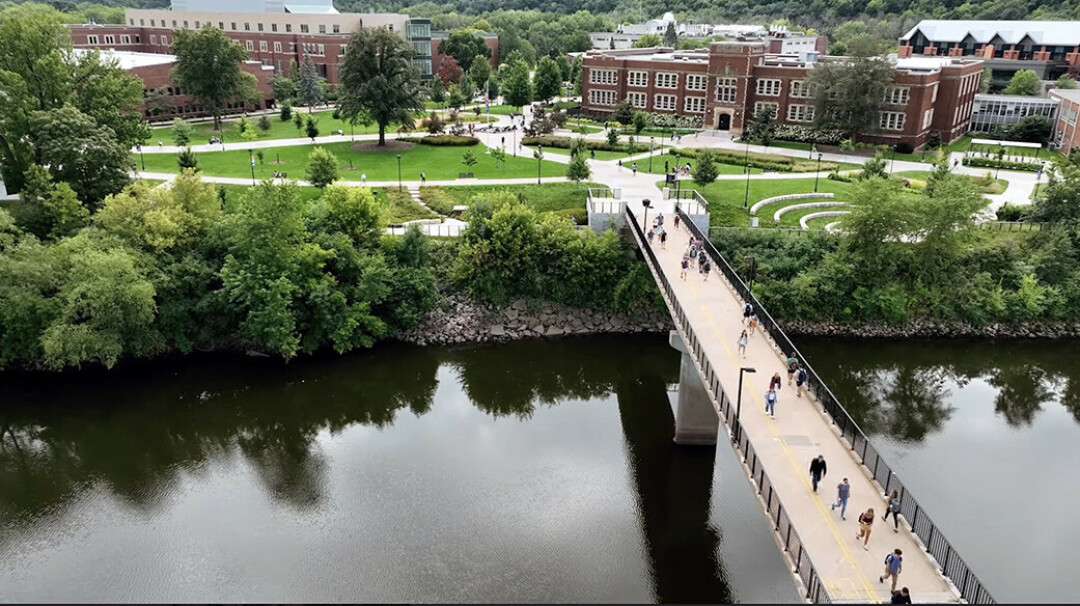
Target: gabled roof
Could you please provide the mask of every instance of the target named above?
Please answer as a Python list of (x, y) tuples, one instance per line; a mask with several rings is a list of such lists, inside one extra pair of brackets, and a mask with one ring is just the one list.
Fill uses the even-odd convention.
[(983, 20), (924, 20), (901, 37), (900, 41), (908, 41), (919, 31), (930, 41), (957, 43), (962, 41), (970, 34), (976, 43), (987, 44), (997, 35), (1007, 44), (1019, 44), (1026, 34), (1036, 45), (1061, 46), (1080, 46), (1080, 22), (1072, 21), (995, 21)]

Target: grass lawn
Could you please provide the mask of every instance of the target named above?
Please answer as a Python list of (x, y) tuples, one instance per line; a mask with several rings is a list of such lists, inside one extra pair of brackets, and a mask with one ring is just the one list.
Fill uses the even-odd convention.
[[(664, 161), (670, 162), (670, 166), (683, 165), (688, 161), (693, 165), (697, 159), (682, 157), (678, 157), (674, 154), (657, 154), (653, 159), (652, 166), (652, 170), (649, 170), (649, 162), (648, 158), (637, 160), (639, 172), (655, 174), (664, 174)], [(736, 174), (744, 174), (745, 167), (741, 165), (737, 165), (721, 163), (716, 163), (718, 173), (723, 175)], [(762, 174), (763, 170), (751, 167), (751, 174)]]
[[(615, 160), (628, 157), (629, 154), (622, 152), (595, 150), (595, 158), (590, 157), (590, 159), (594, 159), (598, 161), (606, 161)], [(543, 150), (545, 155), (550, 153), (562, 156), (569, 156), (570, 150), (563, 148), (558, 148), (548, 147)], [(526, 146), (522, 149), (528, 151), (523, 151), (527, 156), (531, 157), (536, 148), (533, 146)]]
[[(936, 160), (936, 151), (928, 149), (925, 154), (921, 151), (909, 154), (896, 153), (894, 159), (898, 160), (931, 164)], [(963, 152), (968, 150), (971, 146), (972, 135), (968, 134), (947, 145), (943, 146), (945, 153)], [(774, 141), (769, 145), (776, 147), (809, 151), (812, 144), (806, 143), (783, 141)], [(1038, 152), (1038, 160), (1065, 160), (1064, 155), (1056, 151), (1043, 149)], [(1036, 154), (1034, 149), (1010, 147), (1006, 146), (1007, 154), (1023, 156), (1030, 158)], [(975, 150), (995, 150), (997, 146), (977, 146)], [(832, 148), (827, 149), (823, 146), (821, 151), (835, 152)], [(888, 158), (894, 158), (893, 154), (889, 151)], [(842, 151), (834, 153), (847, 153)]]
[(812, 230), (817, 230), (824, 229), (827, 225), (837, 221), (842, 221), (844, 217), (828, 217), (813, 219), (807, 222), (807, 226)]
[(494, 115), (504, 115), (519, 114), (521, 113), (520, 108), (514, 106), (506, 105), (492, 105), (490, 108), (490, 113)]
[[(421, 219), (438, 218), (439, 215), (417, 204), (407, 192), (399, 192), (395, 189), (377, 189), (376, 198), (385, 209), (384, 220), (387, 225)], [(235, 209), (241, 198), (245, 193), (251, 190), (253, 186), (239, 185), (216, 185), (217, 189), (226, 191), (225, 209)], [(305, 201), (315, 200), (320, 197), (322, 191), (317, 188), (308, 186), (297, 187), (301, 199)]]
[[(990, 183), (984, 184), (984, 178), (979, 176), (969, 175), (970, 179), (980, 190), (983, 194), (992, 195), (1003, 193), (1007, 188), (1009, 184), (1007, 180), (1001, 179), (991, 180)], [(903, 171), (895, 174), (898, 176), (906, 177), (918, 180), (924, 183), (932, 173), (932, 171)], [(992, 172), (990, 168), (986, 172)]]
[(433, 187), (421, 187), (420, 196), (429, 207), (449, 215), (454, 205), (468, 205), (469, 201), (474, 195), (496, 191), (507, 191), (516, 195), (523, 194), (527, 204), (538, 212), (552, 212), (573, 211), (581, 223), (581, 217), (585, 216), (588, 188), (603, 186), (593, 183), (582, 182), (581, 184), (567, 183), (515, 185)]
[[(537, 170), (537, 161), (531, 157), (515, 157), (508, 155), (504, 166), (497, 166), (491, 156), (485, 154), (482, 146), (465, 147), (449, 146), (443, 147), (417, 144), (401, 153), (401, 170), (403, 180), (418, 180), (420, 171), (426, 171), (427, 178), (433, 180), (450, 180), (458, 178), (459, 172), (473, 172), (479, 179), (534, 177)], [(342, 170), (339, 176), (341, 180), (359, 181), (363, 173), (369, 181), (396, 181), (398, 177), (398, 164), (395, 152), (357, 152), (350, 141), (321, 146), (336, 155)], [(266, 148), (264, 162), (255, 164), (255, 179), (271, 179), (275, 171), (284, 172), (292, 179), (304, 179), (309, 154), (315, 145)], [(246, 150), (197, 153), (201, 174), (226, 177), (251, 177), (251, 168)], [(178, 169), (175, 154), (150, 154), (145, 156), (147, 171), (176, 173)], [(557, 177), (565, 176), (566, 166), (545, 160), (542, 165), (542, 176)], [(462, 157), (467, 149), (472, 149), (478, 161), (471, 169), (462, 164)], [(355, 170), (347, 170), (350, 159)]]
[[(347, 121), (333, 119), (333, 110), (317, 111), (310, 115), (304, 108), (294, 108), (293, 114), (301, 113), (306, 120), (309, 115), (317, 119), (320, 136), (334, 135), (339, 128), (346, 134), (373, 134), (379, 132), (376, 124), (365, 126), (359, 123), (351, 130)], [(281, 120), (279, 114), (268, 115), (271, 125), (270, 131), (263, 131), (256, 126), (260, 117), (249, 117), (248, 119), (258, 136), (257, 140), (288, 139), (306, 137), (306, 131), (303, 127), (298, 131), (292, 121), (285, 122)], [(170, 122), (168, 126), (153, 128), (145, 145), (155, 145), (160, 140), (166, 145), (173, 145), (173, 128)], [(213, 129), (212, 121), (204, 124), (193, 124), (192, 144), (208, 144), (209, 137), (220, 134)], [(223, 122), (224, 132), (223, 138), (226, 143), (235, 143), (243, 140), (240, 134), (239, 120), (231, 119)], [(396, 131), (396, 125), (388, 126), (388, 132)]]
[[(815, 178), (805, 179), (750, 180), (747, 208), (742, 207), (747, 189), (747, 180), (716, 181), (703, 188), (693, 185), (709, 202), (711, 216), (710, 225), (744, 227), (749, 225), (749, 207), (761, 199), (788, 194), (803, 193), (813, 193)], [(818, 192), (835, 193), (837, 201), (843, 201), (852, 185), (848, 183), (821, 178), (818, 181)], [(757, 216), (761, 217), (760, 226), (765, 227), (773, 226), (772, 214), (759, 211)], [(784, 225), (789, 225), (790, 218), (794, 218), (794, 226), (798, 225), (798, 214), (792, 212), (784, 216)], [(658, 187), (663, 187), (664, 183), (658, 183)]]

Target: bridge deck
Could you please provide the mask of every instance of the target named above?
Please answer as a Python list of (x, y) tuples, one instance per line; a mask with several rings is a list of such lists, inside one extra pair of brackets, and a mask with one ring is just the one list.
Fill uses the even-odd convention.
[[(742, 302), (715, 266), (706, 282), (696, 269), (689, 270), (686, 281), (680, 279), (680, 261), (691, 237), (685, 227), (675, 231), (669, 209), (664, 222), (669, 234), (665, 251), (655, 239), (651, 247), (709, 361), (729, 398), (735, 402), (740, 366), (754, 367), (757, 374), (745, 374), (741, 418), (745, 432), (816, 569), (831, 601), (890, 602), (890, 580), (880, 583), (885, 556), (896, 548), (903, 549), (903, 567), (897, 587), (908, 587), (915, 602), (959, 602), (958, 595), (911, 533), (902, 517), (899, 532), (894, 532), (892, 520), (882, 522), (887, 500), (822, 410), (806, 393), (797, 399), (794, 385), (787, 386), (785, 358), (761, 330), (749, 339), (745, 360), (737, 357), (737, 341), (742, 329)], [(838, 511), (829, 510), (838, 484), (845, 476), (850, 480), (851, 493), (845, 521), (840, 520)], [(773, 420), (764, 413), (764, 395), (774, 372), (779, 372), (783, 380)], [(867, 551), (856, 537), (859, 514), (872, 507), (876, 515)], [(808, 469), (811, 459), (823, 453), (829, 467), (816, 495), (812, 491)], [(653, 222), (655, 211), (644, 217), (640, 206), (633, 207), (638, 221)], [(721, 430), (721, 441), (728, 438)]]

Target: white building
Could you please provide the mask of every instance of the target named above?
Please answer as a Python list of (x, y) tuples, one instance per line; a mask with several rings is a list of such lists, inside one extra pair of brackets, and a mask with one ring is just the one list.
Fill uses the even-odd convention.
[(171, 0), (171, 10), (177, 11), (215, 12), (225, 10), (232, 12), (281, 13), (307, 14), (335, 14), (339, 12), (334, 8), (332, 0), (228, 0), (227, 4), (219, 0)]

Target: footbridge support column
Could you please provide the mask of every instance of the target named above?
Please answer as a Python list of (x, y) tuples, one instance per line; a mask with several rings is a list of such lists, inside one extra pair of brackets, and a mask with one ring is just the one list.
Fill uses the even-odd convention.
[(676, 330), (669, 333), (669, 344), (681, 353), (680, 376), (677, 405), (675, 417), (675, 443), (682, 445), (716, 445), (719, 419), (705, 386), (682, 338)]

